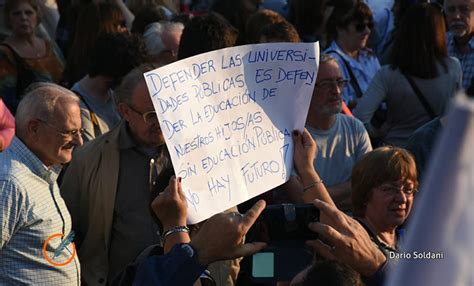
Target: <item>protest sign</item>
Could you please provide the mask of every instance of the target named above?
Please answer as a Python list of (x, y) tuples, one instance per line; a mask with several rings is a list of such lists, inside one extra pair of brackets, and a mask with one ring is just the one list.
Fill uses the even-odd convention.
[(303, 130), (316, 78), (319, 59), (319, 43), (275, 43), (251, 45), (229, 48), (202, 54), (150, 71), (144, 75), (171, 157), (176, 175), (182, 177), (183, 191), (188, 201), (188, 223), (196, 223), (271, 189), (287, 181), (291, 172), (293, 156), (292, 131), (296, 129)]

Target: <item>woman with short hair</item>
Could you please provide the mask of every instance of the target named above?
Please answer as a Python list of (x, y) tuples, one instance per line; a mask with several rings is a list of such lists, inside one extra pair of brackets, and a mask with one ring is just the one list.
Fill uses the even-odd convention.
[(418, 185), (416, 165), (412, 155), (404, 149), (396, 147), (384, 146), (376, 149), (363, 156), (355, 165), (352, 171), (352, 197), (354, 217), (365, 227), (372, 239), (383, 252), (388, 256), (390, 252), (398, 252), (400, 239), (399, 227), (405, 222), (411, 211), (413, 204), (414, 197), (417, 192)]
[(359, 0), (354, 3), (348, 3), (342, 4), (342, 2), (335, 6), (333, 11), (326, 25), (327, 33), (327, 41), (329, 45), (325, 52), (335, 57), (339, 64), (343, 77), (349, 81), (349, 83), (342, 92), (342, 98), (351, 110), (356, 106), (359, 99), (366, 90), (370, 82), (380, 67), (379, 61), (372, 51), (366, 47), (372, 29), (374, 25), (372, 13), (369, 7), (364, 2)]

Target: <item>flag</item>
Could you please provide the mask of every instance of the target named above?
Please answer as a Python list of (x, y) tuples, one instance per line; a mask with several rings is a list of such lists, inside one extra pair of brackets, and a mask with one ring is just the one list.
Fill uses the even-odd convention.
[(397, 263), (390, 274), (386, 285), (395, 286), (405, 285), (456, 286), (474, 285), (474, 99), (459, 95), (454, 99), (447, 116), (447, 123), (444, 127), (434, 152), (428, 171), (413, 209), (413, 216), (408, 226), (406, 239), (402, 245), (401, 253)]

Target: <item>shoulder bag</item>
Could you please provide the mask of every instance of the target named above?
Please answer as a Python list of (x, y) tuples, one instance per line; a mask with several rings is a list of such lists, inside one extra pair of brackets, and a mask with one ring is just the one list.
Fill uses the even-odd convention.
[(427, 100), (424, 96), (421, 91), (416, 84), (414, 80), (410, 76), (405, 73), (402, 73), (410, 84), (416, 95), (418, 99), (422, 104), (424, 108), (431, 118), (431, 119), (435, 119), (433, 118), (437, 117), (436, 113), (435, 113)]

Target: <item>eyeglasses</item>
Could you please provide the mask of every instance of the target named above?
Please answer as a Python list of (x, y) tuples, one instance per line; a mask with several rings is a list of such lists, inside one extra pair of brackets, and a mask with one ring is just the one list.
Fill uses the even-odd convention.
[(383, 184), (378, 188), (385, 193), (393, 195), (397, 194), (401, 191), (407, 196), (412, 196), (419, 191), (411, 185), (405, 185), (387, 184)]
[(158, 122), (158, 119), (155, 111), (151, 111), (145, 112), (143, 113), (135, 109), (132, 105), (128, 105), (131, 110), (140, 115), (141, 115), (145, 123), (150, 124), (152, 124)]
[(462, 15), (468, 15), (473, 9), (472, 5), (457, 5), (459, 6), (454, 5), (452, 6), (446, 6), (444, 10), (446, 15), (455, 15), (458, 13)]
[(66, 138), (73, 138), (77, 136), (81, 136), (85, 133), (85, 129), (84, 128), (69, 130), (63, 130), (49, 123), (46, 120), (38, 119), (37, 120), (51, 128), (61, 135)]
[(340, 78), (338, 79), (328, 79), (322, 80), (314, 85), (324, 89), (334, 87), (332, 86), (336, 86), (341, 89), (342, 89), (347, 85), (348, 81), (348, 80)]
[(373, 30), (374, 26), (374, 23), (371, 21), (367, 21), (369, 22), (360, 22), (356, 23), (355, 28), (356, 31), (358, 32), (362, 32), (366, 30), (366, 27), (370, 29), (368, 30)]

